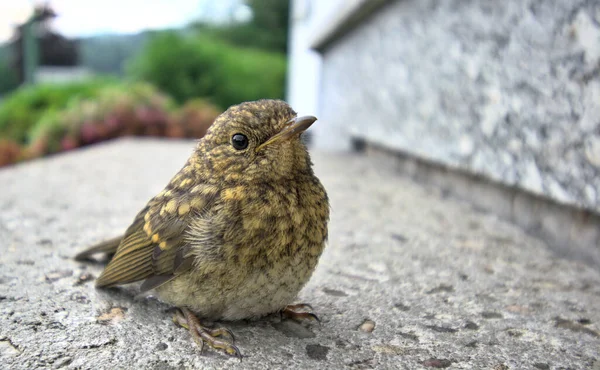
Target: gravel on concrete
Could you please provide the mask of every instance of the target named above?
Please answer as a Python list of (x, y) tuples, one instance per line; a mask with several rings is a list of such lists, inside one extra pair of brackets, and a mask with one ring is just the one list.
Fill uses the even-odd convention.
[(183, 164), (194, 144), (189, 141), (139, 140), (125, 139), (0, 170), (0, 362), (2, 368), (147, 369), (226, 368), (249, 369), (285, 368), (412, 369), (600, 369), (600, 272), (582, 263), (555, 257), (542, 242), (530, 237), (516, 227), (444, 195), (440, 190), (420, 186), (394, 173), (387, 161), (358, 155), (313, 153), (316, 170), (328, 191), (332, 202), (330, 242), (311, 281), (300, 294), (299, 301), (312, 303), (323, 324), (282, 321), (277, 315), (253, 322), (215, 323), (233, 329), (244, 358), (242, 362), (211, 350), (200, 353), (187, 332), (173, 324), (169, 306), (152, 298), (136, 299), (136, 286), (96, 291), (93, 280), (101, 272), (102, 264), (75, 262), (72, 257), (88, 245), (121, 233), (148, 199), (159, 191)]

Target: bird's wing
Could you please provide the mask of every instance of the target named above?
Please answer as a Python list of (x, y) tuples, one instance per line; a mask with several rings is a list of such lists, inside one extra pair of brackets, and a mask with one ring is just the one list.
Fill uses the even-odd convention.
[(89, 248), (84, 251), (79, 253), (75, 256), (75, 260), (82, 261), (97, 253), (104, 253), (110, 255), (116, 253), (117, 250), (123, 238), (122, 234), (121, 236), (116, 237), (102, 242)]
[(148, 290), (156, 287), (168, 281), (179, 274), (188, 270), (192, 267), (194, 257), (187, 239), (187, 233), (192, 221), (202, 218), (202, 210), (206, 208), (214, 191), (199, 191), (194, 194), (187, 189), (168, 188), (149, 202), (147, 206), (138, 213), (133, 222), (126, 232), (114, 256), (96, 282), (96, 286), (111, 286), (129, 283), (146, 279), (141, 290)]

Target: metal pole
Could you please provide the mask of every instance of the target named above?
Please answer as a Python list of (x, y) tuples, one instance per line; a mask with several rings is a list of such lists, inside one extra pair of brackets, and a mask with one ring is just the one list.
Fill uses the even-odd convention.
[(23, 28), (23, 56), (25, 84), (30, 85), (35, 84), (35, 76), (39, 61), (39, 55), (37, 38), (35, 32), (35, 25), (36, 23), (35, 16), (32, 16), (25, 24)]

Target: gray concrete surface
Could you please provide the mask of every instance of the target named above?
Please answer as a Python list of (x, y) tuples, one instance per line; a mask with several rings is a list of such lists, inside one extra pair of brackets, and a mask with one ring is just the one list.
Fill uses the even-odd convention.
[(134, 300), (135, 287), (96, 291), (90, 277), (99, 275), (102, 265), (76, 262), (71, 257), (87, 245), (122, 232), (139, 208), (178, 170), (190, 152), (193, 143), (124, 140), (0, 170), (0, 364), (8, 369), (58, 368), (87, 369), (109, 368), (143, 369), (218, 368), (258, 369), (281, 368), (417, 369), (422, 368), (479, 369), (600, 369), (600, 273), (583, 264), (554, 256), (543, 243), (489, 214), (472, 209), (468, 204), (444, 197), (442, 193), (391, 174), (385, 163), (366, 157), (314, 153), (315, 166), (332, 199), (331, 241), (310, 284), (301, 292), (300, 301), (311, 302), (322, 319), (322, 325), (298, 324), (272, 317), (254, 322), (217, 323), (233, 330), (245, 358), (241, 362), (210, 350), (200, 353), (186, 331), (173, 325), (168, 306), (154, 299)]
[(388, 150), (366, 143), (364, 153), (369, 156), (376, 156), (378, 161), (384, 161), (389, 168), (403, 176), (411, 178), (418, 183), (441, 188), (444, 194), (467, 201), (476, 208), (494, 213), (503, 219), (519, 226), (530, 235), (546, 242), (547, 246), (558, 254), (570, 259), (578, 259), (600, 270), (600, 214), (591, 212), (574, 207), (559, 204), (549, 198), (536, 195), (516, 187), (508, 187), (500, 183), (488, 180), (480, 176), (474, 176), (470, 173), (423, 160), (406, 154)]

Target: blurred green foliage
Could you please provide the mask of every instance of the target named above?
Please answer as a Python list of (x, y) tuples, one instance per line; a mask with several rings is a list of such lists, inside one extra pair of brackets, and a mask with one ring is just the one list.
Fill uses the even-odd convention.
[(205, 36), (184, 36), (170, 32), (164, 32), (151, 39), (144, 50), (127, 69), (132, 77), (153, 83), (163, 91), (174, 97), (178, 102), (182, 103), (191, 98), (202, 97), (209, 99), (222, 108), (245, 101), (263, 98), (282, 98), (284, 94), (286, 70), (286, 60), (283, 54), (239, 47)]
[(125, 72), (125, 66), (128, 60), (139, 53), (143, 48), (149, 36), (158, 31), (145, 31), (136, 34), (128, 35), (102, 35), (83, 38), (79, 40), (79, 57), (81, 66), (88, 68), (97, 73), (123, 75)]
[(168, 114), (174, 108), (174, 104), (169, 97), (161, 93), (154, 87), (146, 83), (121, 83), (105, 86), (97, 90), (95, 97), (76, 97), (70, 100), (67, 106), (60, 110), (47, 111), (36, 123), (29, 133), (30, 150), (33, 157), (71, 149), (121, 136), (140, 135), (150, 135), (163, 136), (168, 122)]
[(215, 25), (199, 22), (194, 24), (193, 27), (198, 30), (201, 35), (217, 39), (240, 46), (249, 47), (286, 54), (287, 50), (289, 22), (290, 1), (282, 0), (247, 0), (246, 3), (252, 10), (252, 18), (249, 22), (243, 23), (237, 23), (222, 25)]
[[(197, 22), (183, 29), (168, 31), (183, 34), (195, 34), (243, 47), (247, 47), (276, 52), (283, 54), (287, 53), (289, 17), (289, 0), (246, 0), (245, 3), (251, 8), (253, 16), (251, 20), (245, 23), (230, 23), (219, 25)], [(139, 54), (149, 39), (155, 35), (165, 31), (144, 31), (137, 34), (127, 35), (100, 35), (79, 39), (81, 65), (99, 73), (124, 74), (128, 60)]]
[(65, 108), (71, 99), (78, 97), (85, 98), (95, 96), (101, 87), (114, 83), (112, 79), (104, 78), (81, 82), (77, 82), (62, 84), (44, 84), (23, 87), (6, 96), (0, 105), (0, 138), (9, 139), (21, 144), (26, 144), (29, 130), (34, 126), (43, 115)]
[[(26, 138), (18, 142), (13, 138), (0, 138), (0, 166), (76, 148), (122, 136), (152, 136), (182, 138), (199, 138), (203, 136), (210, 125), (222, 111), (204, 99), (192, 99), (178, 109), (172, 99), (147, 82), (118, 82), (106, 80), (98, 82), (93, 80), (88, 83), (51, 86), (52, 88), (61, 87), (61, 101), (49, 101), (42, 99), (45, 107), (38, 110), (34, 116), (26, 116), (31, 121), (23, 120), (28, 129), (18, 134)], [(29, 89), (24, 96), (30, 99), (22, 98), (14, 100), (22, 106), (32, 106), (30, 97), (45, 97), (49, 90), (49, 86), (39, 85)], [(68, 98), (67, 89), (78, 90)]]

